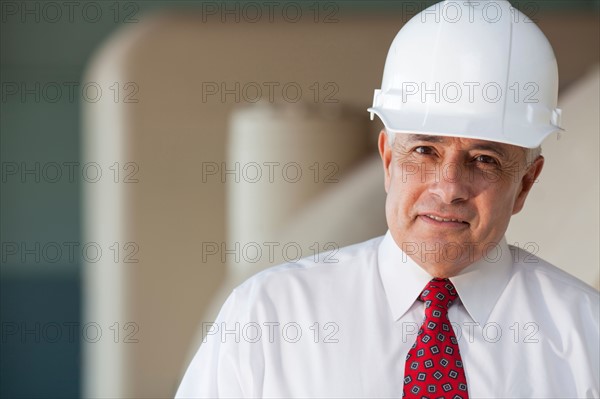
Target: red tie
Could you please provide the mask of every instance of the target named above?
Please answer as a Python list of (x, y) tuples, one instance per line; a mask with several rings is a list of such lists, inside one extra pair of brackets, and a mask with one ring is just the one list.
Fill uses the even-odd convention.
[(425, 303), (425, 319), (420, 329), (416, 340), (406, 357), (403, 397), (408, 398), (437, 398), (468, 399), (468, 394), (466, 380), (457, 340), (448, 318), (448, 309), (458, 296), (452, 283), (447, 279), (434, 278), (430, 281), (418, 298)]

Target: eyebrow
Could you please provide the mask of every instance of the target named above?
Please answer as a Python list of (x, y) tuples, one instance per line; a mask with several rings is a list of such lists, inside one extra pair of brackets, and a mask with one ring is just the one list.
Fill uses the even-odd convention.
[(501, 147), (491, 144), (477, 144), (472, 147), (472, 149), (477, 150), (489, 151), (494, 153), (500, 157), (505, 158), (507, 157), (506, 153)]
[[(468, 149), (471, 150), (479, 150), (488, 151), (492, 152), (501, 157), (506, 158), (507, 156), (506, 151), (502, 148), (500, 144), (481, 142), (482, 143), (477, 143)], [(423, 142), (438, 143), (442, 143), (447, 140), (445, 136), (430, 135), (418, 134), (407, 134), (406, 137), (408, 142)]]

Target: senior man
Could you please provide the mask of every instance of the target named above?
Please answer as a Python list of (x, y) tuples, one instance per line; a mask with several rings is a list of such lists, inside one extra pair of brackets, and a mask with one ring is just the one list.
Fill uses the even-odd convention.
[(386, 62), (381, 90), (376, 90), (372, 112), (381, 118), (385, 126), (378, 139), (385, 179), (387, 235), (339, 250), (335, 255), (336, 263), (308, 259), (271, 268), (247, 280), (232, 292), (187, 371), (177, 397), (367, 397), (452, 398), (599, 397), (599, 292), (532, 254), (507, 245), (504, 235), (512, 215), (520, 211), (544, 164), (539, 147), (543, 139), (560, 129), (560, 110), (556, 108), (558, 74), (555, 57), (547, 39), (531, 21), (504, 1), (445, 1), (428, 8), (409, 21), (393, 41)]

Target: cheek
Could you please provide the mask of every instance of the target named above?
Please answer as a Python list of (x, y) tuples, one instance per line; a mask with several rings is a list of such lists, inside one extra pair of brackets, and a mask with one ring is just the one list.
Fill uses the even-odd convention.
[(390, 182), (386, 202), (386, 211), (389, 215), (393, 215), (397, 218), (409, 218), (411, 214), (411, 210), (415, 207), (423, 191), (419, 177), (404, 175), (393, 172)]
[(504, 228), (510, 219), (515, 201), (516, 195), (513, 185), (501, 184), (492, 184), (482, 191), (480, 196), (475, 197), (476, 207), (479, 215), (481, 223), (489, 229)]

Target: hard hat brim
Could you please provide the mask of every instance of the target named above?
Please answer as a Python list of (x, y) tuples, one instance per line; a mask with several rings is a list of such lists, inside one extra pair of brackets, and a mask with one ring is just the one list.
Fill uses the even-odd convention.
[(475, 115), (470, 117), (453, 115), (438, 115), (434, 114), (420, 115), (412, 113), (386, 110), (379, 107), (371, 107), (367, 109), (371, 114), (371, 120), (374, 114), (380, 118), (388, 132), (395, 133), (422, 134), (475, 139), (509, 144), (526, 148), (536, 148), (551, 134), (565, 131), (561, 128), (551, 124), (540, 125), (533, 127), (529, 125), (525, 126), (509, 121), (499, 121), (494, 118), (488, 118)]

